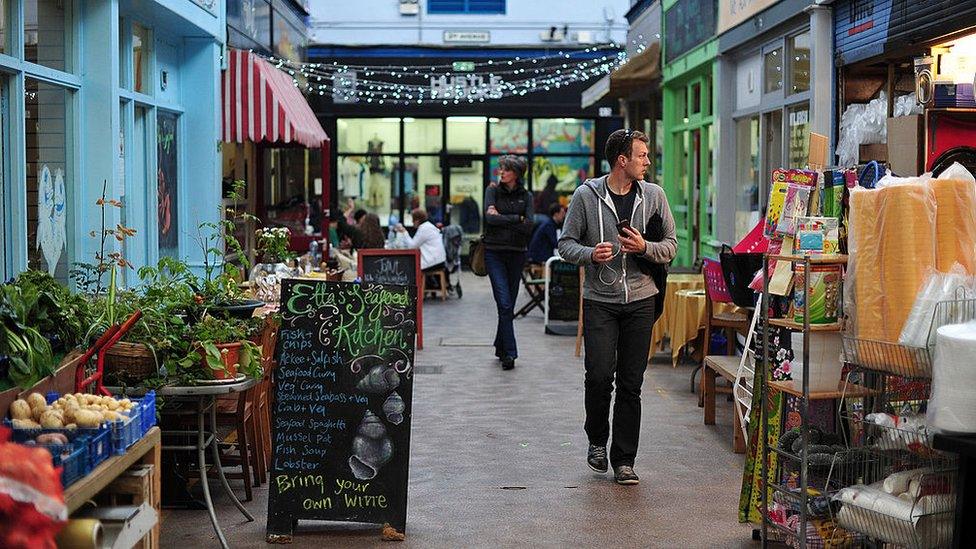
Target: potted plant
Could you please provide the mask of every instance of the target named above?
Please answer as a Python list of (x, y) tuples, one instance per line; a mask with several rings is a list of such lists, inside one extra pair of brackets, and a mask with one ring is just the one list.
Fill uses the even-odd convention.
[[(239, 210), (237, 205), (242, 196), (245, 185), (243, 180), (234, 181), (234, 188), (227, 196), (234, 201), (234, 206), (223, 209), (223, 220), (216, 223), (202, 223), (199, 227), (198, 242), (203, 249), (204, 263), (204, 279), (194, 286), (210, 313), (228, 318), (246, 319), (251, 317), (256, 309), (264, 305), (264, 301), (247, 298), (240, 285), (242, 274), (248, 272), (250, 265), (246, 253), (235, 235), (236, 223), (257, 220), (253, 215)], [(224, 260), (227, 251), (241, 263), (241, 267)]]
[(193, 350), (179, 363), (186, 370), (200, 369), (205, 377), (216, 379), (234, 379), (240, 374), (254, 378), (260, 377), (262, 373), (260, 347), (250, 340), (250, 324), (237, 319), (228, 319), (209, 316), (188, 328), (188, 340), (192, 341)]
[(267, 302), (277, 302), (280, 292), (280, 285), (282, 280), (295, 275), (295, 270), (287, 264), (294, 258), (294, 254), (289, 250), (290, 230), (285, 227), (257, 229), (256, 234), (257, 248), (263, 259), (262, 263), (256, 264), (250, 273), (249, 279), (254, 286), (256, 295)]

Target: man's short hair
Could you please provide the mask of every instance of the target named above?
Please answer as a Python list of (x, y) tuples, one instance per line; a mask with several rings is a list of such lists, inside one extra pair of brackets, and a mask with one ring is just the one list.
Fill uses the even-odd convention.
[(429, 219), (428, 213), (425, 209), (417, 207), (411, 211), (411, 216), (415, 224), (417, 225), (421, 224)]
[(618, 156), (623, 155), (629, 159), (632, 153), (633, 141), (638, 140), (649, 145), (649, 138), (642, 131), (620, 129), (611, 133), (606, 142), (605, 147), (605, 158), (612, 168), (615, 164)]
[(565, 208), (564, 206), (558, 203), (553, 203), (549, 208), (548, 213), (549, 217), (553, 217)]
[(359, 209), (355, 211), (353, 216), (354, 220), (358, 223), (368, 212), (364, 209)]

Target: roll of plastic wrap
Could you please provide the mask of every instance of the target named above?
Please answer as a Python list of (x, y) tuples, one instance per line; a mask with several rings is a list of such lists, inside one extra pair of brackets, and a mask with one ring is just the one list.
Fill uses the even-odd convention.
[(66, 524), (64, 528), (57, 534), (57, 547), (64, 549), (94, 549), (103, 547), (103, 529), (100, 521), (95, 519), (71, 519)]
[(889, 494), (898, 495), (909, 491), (909, 488), (912, 481), (918, 478), (924, 473), (930, 471), (930, 469), (913, 469), (904, 471), (897, 472), (890, 475), (884, 480), (883, 487), (884, 491)]
[[(841, 358), (843, 341), (841, 332), (810, 332), (811, 347), (809, 355), (810, 366), (809, 387), (811, 392), (826, 391), (837, 391), (840, 382), (843, 365)], [(791, 376), (796, 389), (802, 392), (803, 360), (803, 333), (793, 332), (791, 336), (792, 347), (794, 351), (794, 359), (791, 364)]]
[(972, 359), (976, 355), (976, 322), (943, 326), (937, 330), (936, 347), (931, 388), (931, 393), (927, 414), (927, 422), (930, 427), (939, 431), (959, 433), (976, 433), (976, 399), (973, 395), (973, 389), (976, 385), (976, 364)]

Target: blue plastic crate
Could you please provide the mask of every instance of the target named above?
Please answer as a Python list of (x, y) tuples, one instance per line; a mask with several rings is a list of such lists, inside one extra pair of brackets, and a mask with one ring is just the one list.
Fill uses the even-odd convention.
[(141, 410), (142, 424), (142, 436), (144, 436), (152, 427), (156, 425), (156, 400), (154, 391), (150, 389), (141, 400), (142, 412)]
[(87, 468), (87, 445), (83, 443), (70, 443), (66, 445), (62, 445), (40, 446), (48, 451), (52, 456), (52, 460), (54, 467), (62, 467), (61, 478), (63, 487), (66, 488), (84, 476), (90, 471)]
[(20, 443), (36, 439), (40, 434), (51, 433), (60, 433), (66, 436), (70, 442), (80, 444), (84, 443), (86, 447), (86, 458), (85, 473), (89, 472), (112, 454), (111, 433), (108, 428), (95, 428), (59, 429), (13, 429), (10, 420), (4, 420), (3, 424), (12, 430), (12, 441)]
[(111, 432), (111, 438), (112, 452), (117, 455), (124, 454), (130, 446), (143, 437), (142, 429), (141, 404), (135, 406), (130, 410), (126, 419), (110, 422), (107, 424)]
[(88, 451), (87, 455), (88, 463), (88, 473), (112, 455), (112, 448), (110, 436), (110, 430), (102, 428), (103, 429), (80, 429), (82, 438), (86, 439)]

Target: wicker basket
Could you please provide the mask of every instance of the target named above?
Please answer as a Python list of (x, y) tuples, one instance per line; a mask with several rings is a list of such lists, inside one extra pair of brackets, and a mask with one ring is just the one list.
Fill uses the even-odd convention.
[(106, 352), (104, 370), (106, 376), (112, 375), (137, 380), (142, 380), (154, 376), (159, 370), (152, 350), (144, 344), (119, 341)]

